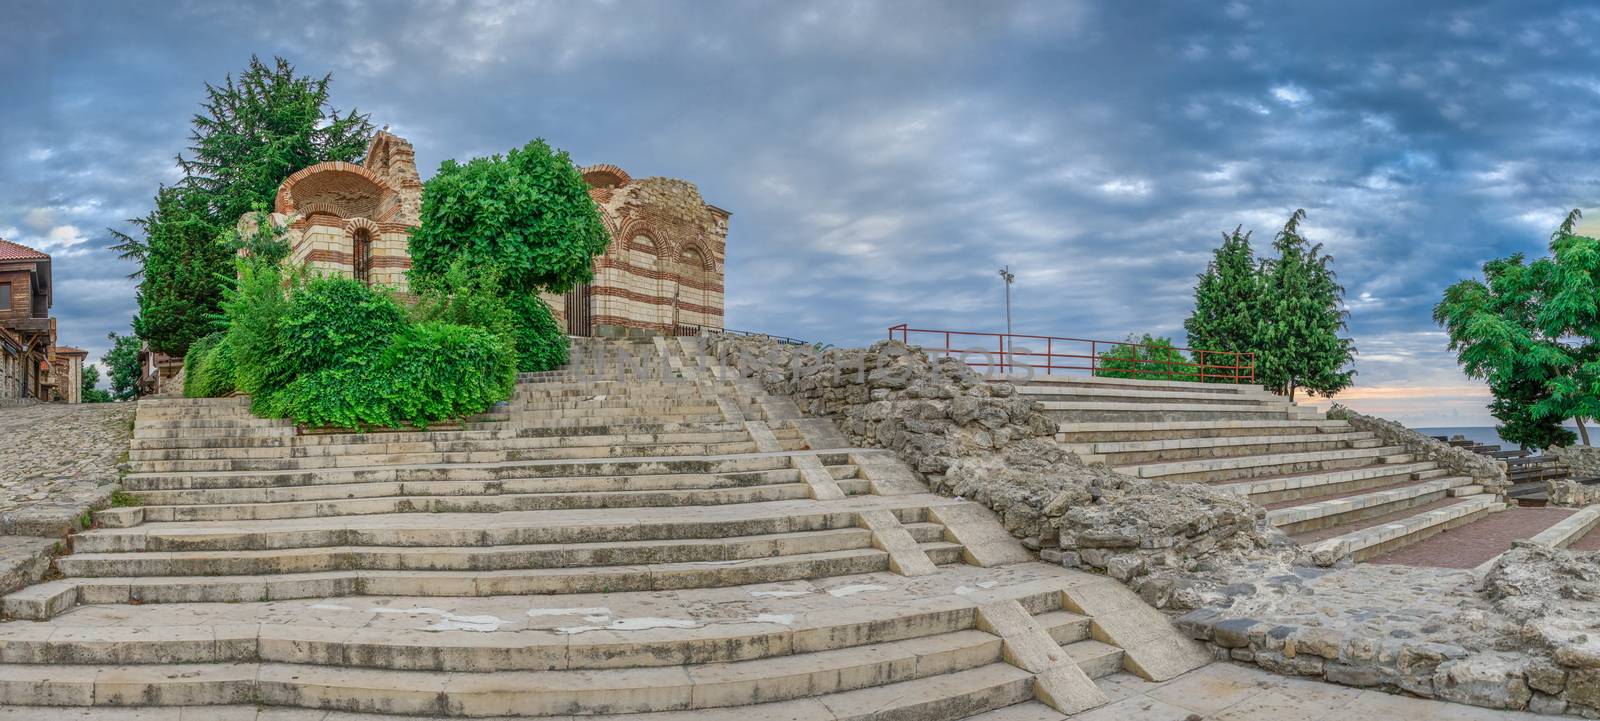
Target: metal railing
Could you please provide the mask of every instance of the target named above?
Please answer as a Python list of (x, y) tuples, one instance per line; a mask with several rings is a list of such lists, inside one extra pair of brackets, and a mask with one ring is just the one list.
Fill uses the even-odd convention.
[[(1195, 349), (1131, 342), (1020, 334), (975, 332), (910, 328), (907, 323), (888, 328), (888, 337), (919, 348), (930, 355), (958, 357), (972, 367), (984, 369), (992, 375), (1009, 375), (1015, 370), (1047, 374), (1083, 372), (1097, 376), (1163, 379), (1177, 378), (1207, 382), (1254, 384), (1256, 362), (1254, 353)], [(1166, 357), (1153, 357), (1139, 353), (1143, 349), (1150, 349)]]
[(803, 340), (761, 332), (746, 331), (689, 324), (675, 324), (673, 331), (674, 337), (696, 337), (707, 334), (720, 334), (750, 337), (761, 337), (773, 340), (782, 344), (802, 346), (812, 344)]

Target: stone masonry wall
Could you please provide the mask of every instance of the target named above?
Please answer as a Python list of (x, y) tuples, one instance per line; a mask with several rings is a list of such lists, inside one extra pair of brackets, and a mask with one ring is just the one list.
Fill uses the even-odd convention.
[(1020, 395), (1010, 383), (990, 383), (956, 358), (933, 359), (896, 341), (882, 341), (867, 349), (814, 349), (755, 338), (716, 336), (708, 349), (724, 364), (760, 381), (768, 392), (792, 397), (804, 413), (832, 418), (854, 444), (891, 449), (928, 478), (935, 491), (980, 502), (997, 513), (1008, 530), (1045, 559), (1102, 572), (1122, 580), (1157, 607), (1187, 609), (1223, 600), (1233, 571), (1286, 566), (1302, 554), (1299, 548), (1264, 521), (1264, 511), (1243, 498), (1194, 483), (1155, 482), (1084, 464), (1053, 441), (1057, 427), (1037, 402)]
[(1548, 448), (1545, 452), (1554, 455), (1575, 472), (1579, 476), (1600, 476), (1600, 447), (1586, 446), (1572, 446), (1568, 447), (1556, 447)]
[(1362, 414), (1336, 403), (1328, 411), (1328, 418), (1345, 420), (1358, 431), (1373, 433), (1386, 444), (1402, 446), (1420, 461), (1433, 461), (1457, 474), (1471, 477), (1489, 492), (1503, 495), (1509, 485), (1504, 462), (1437, 440), (1392, 421)]

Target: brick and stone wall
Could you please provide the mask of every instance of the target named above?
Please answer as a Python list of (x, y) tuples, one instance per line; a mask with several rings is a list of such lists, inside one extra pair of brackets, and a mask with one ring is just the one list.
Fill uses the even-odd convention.
[(677, 326), (723, 328), (723, 274), (729, 213), (706, 203), (692, 182), (660, 177), (635, 180), (617, 166), (598, 165), (582, 171), (613, 240), (605, 254), (595, 259), (596, 281), (589, 288), (592, 321), (599, 335), (625, 335), (643, 333), (672, 333)]

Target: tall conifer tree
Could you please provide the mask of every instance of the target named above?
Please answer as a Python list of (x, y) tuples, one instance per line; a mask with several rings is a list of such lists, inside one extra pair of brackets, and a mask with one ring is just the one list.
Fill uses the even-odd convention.
[[(1242, 232), (1242, 225), (1230, 233), (1222, 233), (1223, 240), (1203, 273), (1199, 274), (1195, 290), (1195, 305), (1192, 315), (1184, 322), (1189, 347), (1206, 351), (1253, 352), (1261, 287), (1260, 271), (1250, 244), (1250, 232)], [(1209, 365), (1235, 365), (1232, 358), (1212, 357), (1194, 359)]]
[(230, 275), (232, 250), (220, 239), (247, 211), (270, 206), (281, 180), (299, 169), (324, 161), (359, 161), (374, 130), (367, 116), (355, 112), (341, 113), (329, 105), (330, 76), (299, 76), (289, 62), (279, 57), (270, 65), (253, 56), (245, 72), (218, 85), (207, 84), (201, 113), (193, 115), (189, 154), (176, 159), (185, 176), (176, 186), (158, 191), (155, 211), (132, 222), (143, 235), (142, 239), (113, 230), (121, 257), (140, 263), (139, 311), (134, 323), (136, 331), (156, 351), (183, 356), (190, 343), (214, 330), (225, 276)]
[(1305, 219), (1305, 210), (1296, 210), (1273, 243), (1279, 257), (1264, 262), (1256, 344), (1259, 380), (1293, 399), (1297, 389), (1303, 389), (1315, 395), (1332, 396), (1350, 385), (1355, 371), (1348, 369), (1356, 352), (1352, 339), (1339, 335), (1346, 330), (1343, 293), (1330, 266), (1331, 257), (1323, 254), (1321, 244), (1310, 244), (1299, 232), (1299, 223)]

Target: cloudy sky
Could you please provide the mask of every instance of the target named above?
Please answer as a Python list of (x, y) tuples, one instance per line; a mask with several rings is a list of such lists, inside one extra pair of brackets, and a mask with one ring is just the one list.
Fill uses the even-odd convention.
[(847, 345), (870, 342), (892, 324), (983, 330), (1004, 328), (1000, 265), (1012, 266), (1017, 331), (1104, 339), (1146, 332), (1180, 337), (1194, 279), (1225, 228), (1255, 229), (1258, 250), (1297, 206), (1308, 210), (1307, 235), (1325, 245), (1347, 290), (1361, 373), (1349, 403), (1417, 425), (1488, 425), (1482, 388), (1461, 376), (1428, 314), (1443, 288), (1497, 255), (1541, 252), (1565, 208), (1599, 206), (1600, 12), (1581, 3), (1532, 2), (1003, 2), (466, 2), (148, 3), (0, 0), (0, 236), (54, 253), (62, 342), (103, 352), (107, 330), (127, 330), (134, 290), (105, 230), (146, 212), (157, 184), (171, 181), (204, 85), (244, 67), (251, 53), (289, 57), (304, 73), (333, 73), (335, 105), (359, 109), (414, 143), (425, 179), (442, 160), (501, 152), (539, 135), (570, 151), (580, 164), (614, 162), (636, 176), (678, 176), (696, 182), (709, 202), (732, 211), (727, 270), (728, 325)]

